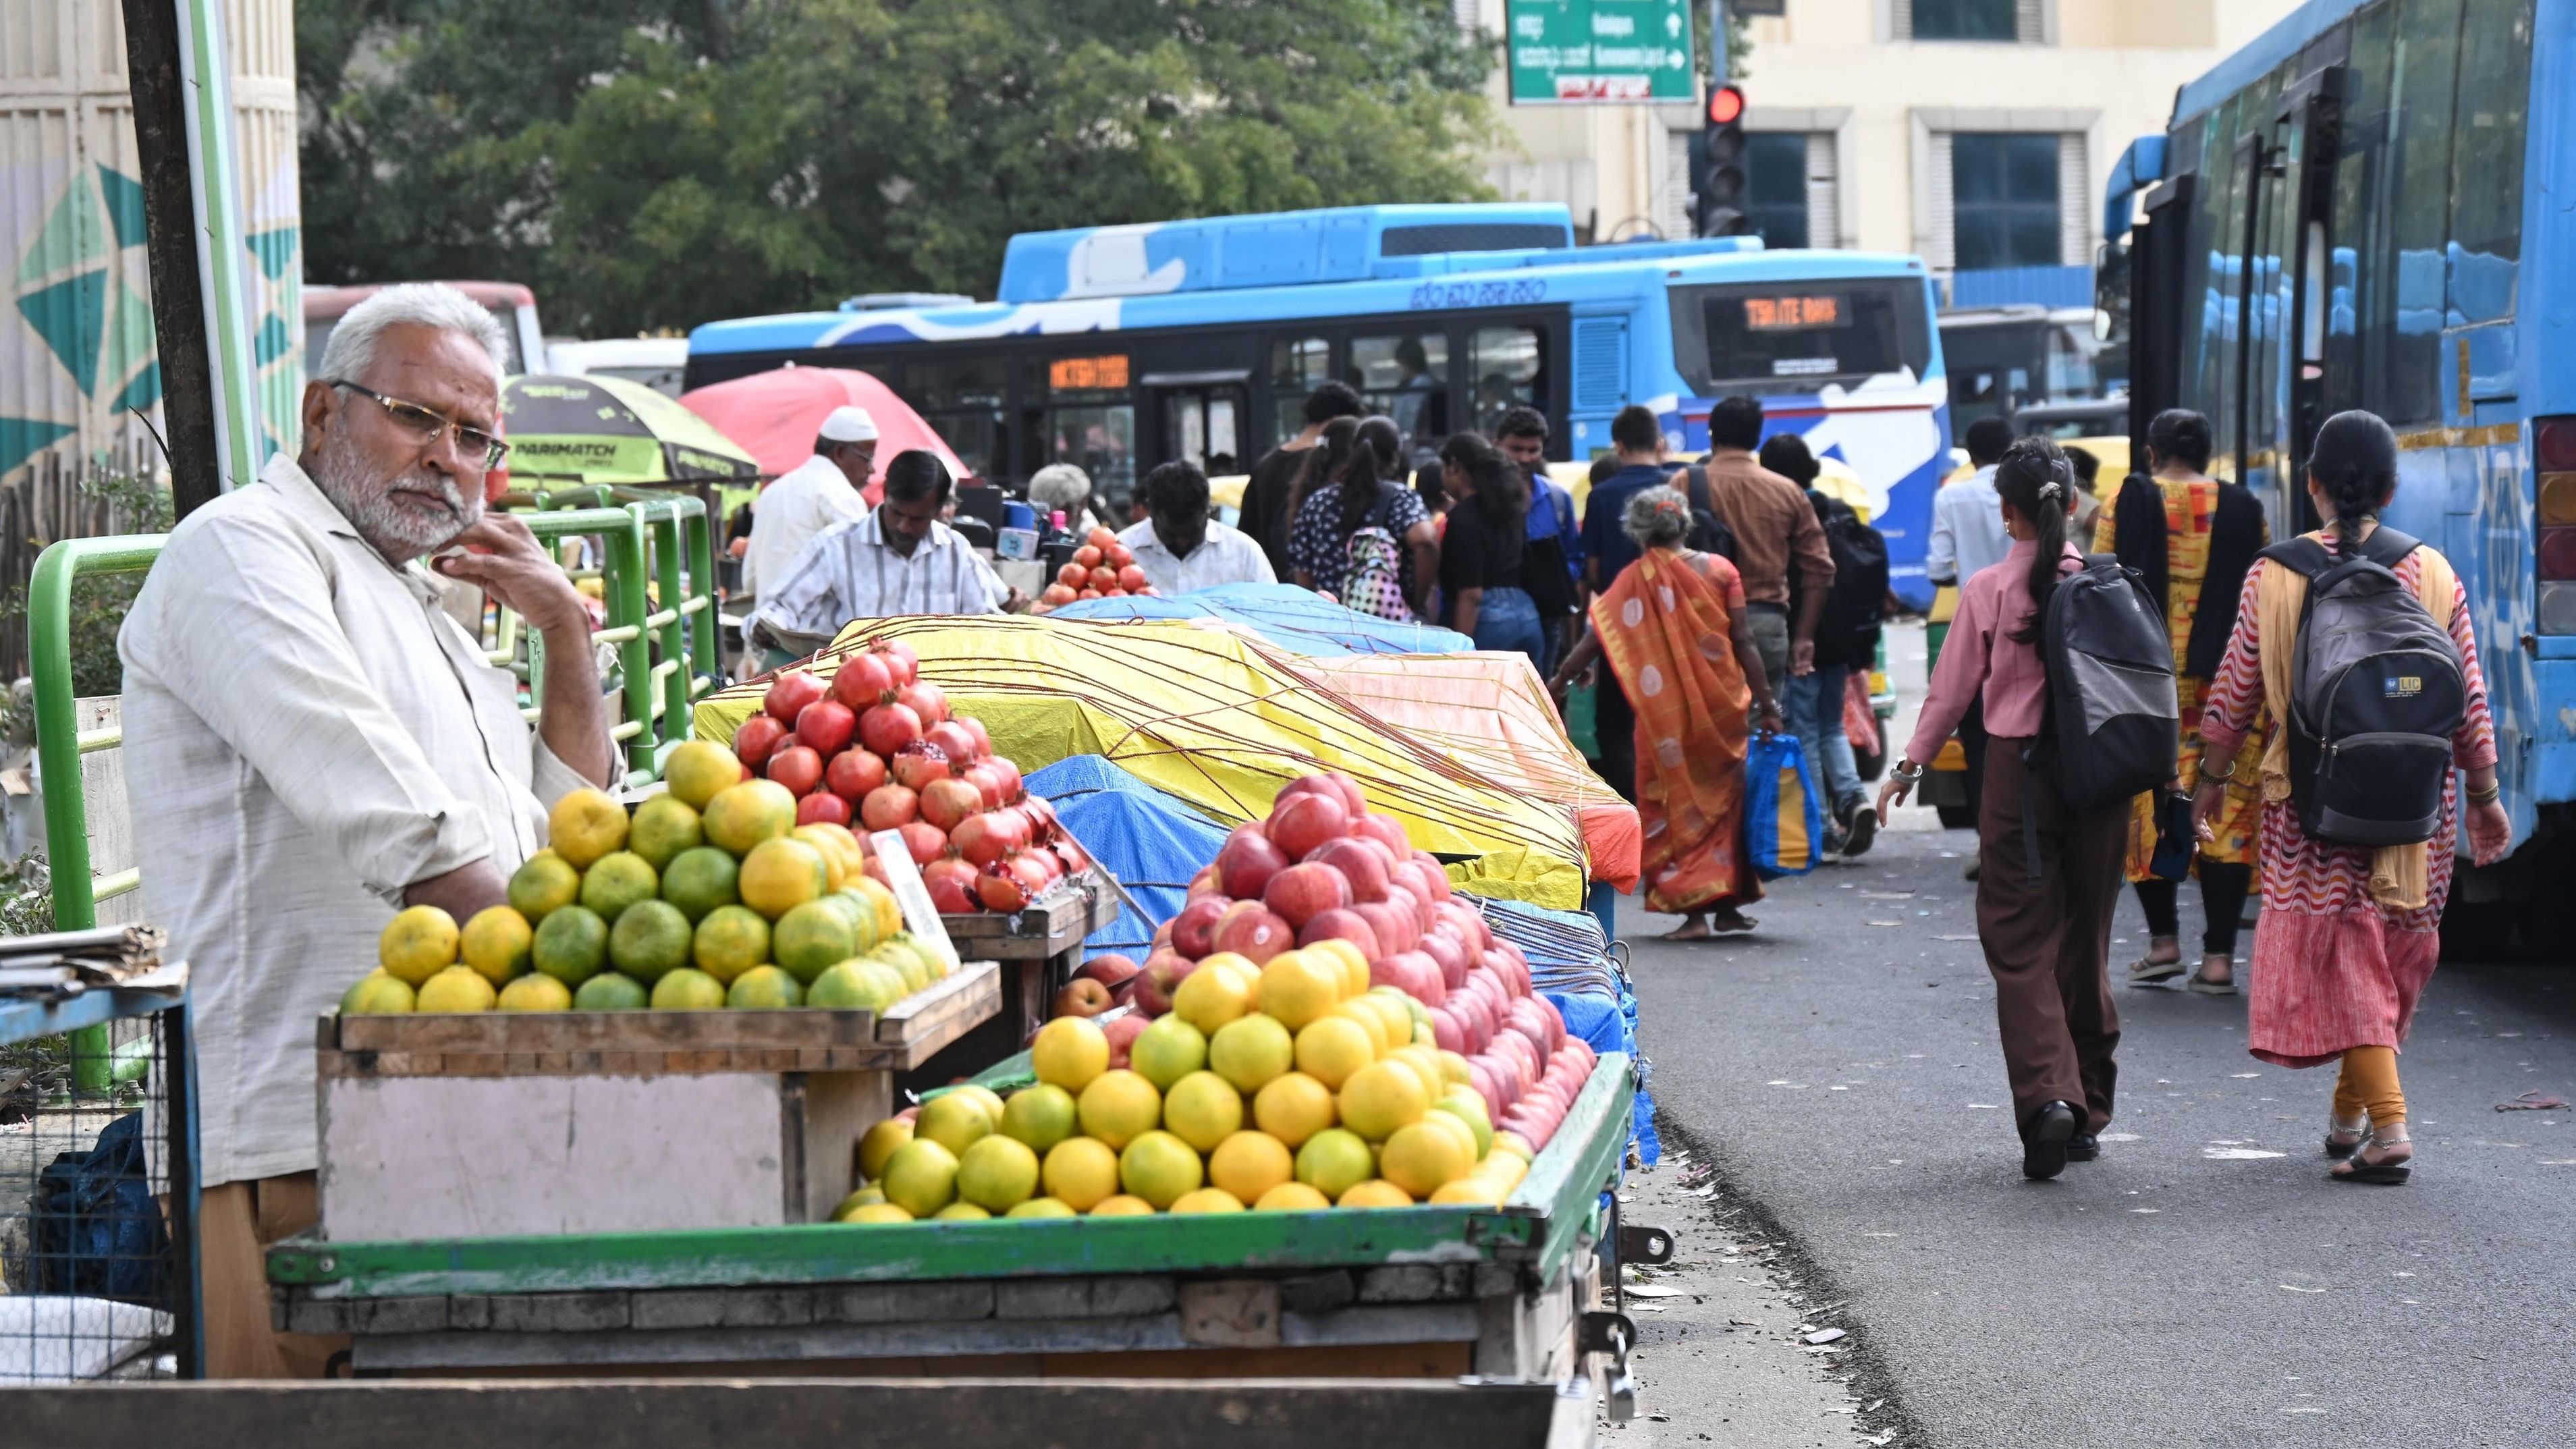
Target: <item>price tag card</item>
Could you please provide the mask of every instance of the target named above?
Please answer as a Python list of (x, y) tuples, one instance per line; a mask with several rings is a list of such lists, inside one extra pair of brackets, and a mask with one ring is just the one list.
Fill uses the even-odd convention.
[(916, 939), (931, 944), (944, 956), (952, 968), (962, 963), (942, 919), (928, 894), (918, 867), (898, 830), (874, 832), (868, 838), (896, 898), (908, 930)]

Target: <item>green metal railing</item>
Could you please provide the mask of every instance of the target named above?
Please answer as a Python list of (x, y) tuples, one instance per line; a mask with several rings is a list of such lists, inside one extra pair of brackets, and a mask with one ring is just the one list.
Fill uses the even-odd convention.
[[(694, 701), (717, 685), (718, 655), (711, 531), (704, 506), (696, 497), (638, 494), (623, 504), (518, 514), (550, 546), (570, 537), (597, 536), (603, 545), (602, 582), (608, 624), (590, 637), (617, 650), (617, 664), (604, 682), (619, 701), (621, 720), (611, 731), (627, 751), (629, 787), (660, 777), (668, 753), (690, 737)], [(149, 571), (167, 536), (147, 535), (64, 540), (45, 548), (33, 569), (28, 600), (30, 658), (55, 926), (64, 931), (94, 927), (99, 903), (139, 888), (139, 869), (94, 874), (81, 759), (123, 744), (122, 726), (80, 730), (71, 667), (71, 595), (77, 578)], [(490, 660), (521, 675), (532, 702), (523, 712), (532, 722), (540, 717), (544, 665), (542, 639), (502, 608)], [(75, 1091), (95, 1096), (110, 1089), (111, 1056), (104, 1026), (77, 1037)]]

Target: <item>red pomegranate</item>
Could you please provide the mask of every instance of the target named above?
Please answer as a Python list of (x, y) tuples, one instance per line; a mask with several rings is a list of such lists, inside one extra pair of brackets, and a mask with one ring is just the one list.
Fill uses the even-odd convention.
[(739, 760), (749, 769), (758, 770), (765, 764), (768, 758), (790, 736), (787, 725), (766, 714), (755, 714), (739, 728), (734, 738), (733, 747)]
[(881, 758), (865, 749), (847, 749), (832, 757), (826, 768), (825, 783), (829, 790), (855, 803), (886, 782), (889, 777), (888, 769)]
[(899, 828), (918, 819), (918, 798), (916, 792), (899, 784), (889, 783), (871, 791), (860, 803), (860, 817), (867, 830), (874, 832)]
[(938, 778), (918, 788), (918, 807), (921, 818), (941, 830), (954, 832), (962, 822), (978, 813), (983, 807), (982, 797), (971, 783), (953, 778)]
[(949, 716), (944, 694), (936, 687), (926, 683), (916, 682), (898, 688), (898, 702), (912, 709), (926, 727), (946, 721)]
[(831, 686), (831, 696), (854, 711), (861, 711), (892, 700), (893, 685), (880, 658), (873, 654), (862, 652), (846, 656), (839, 664)]
[(978, 813), (964, 817), (950, 832), (950, 842), (964, 859), (979, 868), (1004, 859), (1025, 844), (1024, 826), (1009, 818), (993, 813)]
[(795, 723), (795, 732), (799, 740), (825, 758), (836, 755), (848, 745), (855, 731), (856, 715), (849, 707), (837, 700), (824, 697), (809, 705), (799, 714)]
[(946, 835), (932, 826), (917, 819), (898, 827), (908, 851), (917, 864), (926, 864), (947, 854), (948, 844)]
[(905, 747), (920, 740), (923, 733), (923, 724), (918, 714), (909, 707), (900, 703), (874, 705), (859, 716), (858, 736), (867, 749), (890, 760)]
[(969, 912), (980, 908), (975, 886), (977, 868), (966, 861), (952, 857), (942, 857), (922, 867), (922, 876), (936, 908), (944, 914)]
[(918, 656), (912, 648), (898, 640), (882, 640), (871, 646), (871, 652), (876, 655), (888, 674), (891, 686), (898, 689), (915, 681), (918, 674)]
[(941, 750), (950, 763), (953, 772), (962, 772), (980, 758), (981, 753), (976, 744), (973, 734), (952, 718), (931, 725), (925, 732), (925, 740)]
[(822, 823), (848, 826), (852, 817), (851, 803), (839, 794), (818, 790), (799, 799), (796, 820), (799, 825)]
[(936, 747), (923, 740), (917, 740), (898, 751), (891, 760), (892, 773), (897, 780), (917, 792), (925, 790), (932, 782), (951, 779), (946, 758)]
[(801, 797), (812, 794), (821, 782), (823, 771), (822, 758), (813, 748), (797, 743), (778, 750), (770, 756), (764, 768), (767, 778), (786, 787), (791, 794)]
[(763, 710), (783, 725), (792, 725), (802, 709), (823, 697), (825, 691), (822, 682), (808, 670), (794, 670), (779, 675), (763, 695)]

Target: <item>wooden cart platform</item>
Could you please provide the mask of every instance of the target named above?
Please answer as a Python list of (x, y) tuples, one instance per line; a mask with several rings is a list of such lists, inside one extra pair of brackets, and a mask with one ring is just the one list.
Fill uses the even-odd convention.
[(945, 1051), (911, 1071), (897, 1085), (914, 1094), (970, 1076), (1019, 1051), (1052, 1013), (1052, 998), (1082, 962), (1085, 938), (1116, 920), (1121, 906), (1116, 892), (1095, 867), (1029, 908), (1012, 914), (975, 913), (940, 917), (960, 957), (1002, 962), (1005, 978), (1001, 1011)]

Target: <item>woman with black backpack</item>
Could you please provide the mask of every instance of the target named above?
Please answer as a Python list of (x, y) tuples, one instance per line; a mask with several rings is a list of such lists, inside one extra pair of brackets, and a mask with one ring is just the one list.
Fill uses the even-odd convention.
[(1400, 482), (1403, 436), (1390, 419), (1374, 416), (1359, 423), (1348, 458), (1330, 482), (1300, 477), (1288, 551), (1298, 585), (1328, 594), (1356, 611), (1391, 620), (1410, 621), (1418, 616), (1438, 571), (1438, 543), (1434, 523), (1418, 492)]
[(2056, 444), (2035, 436), (2011, 444), (1993, 476), (2010, 547), (2004, 559), (1966, 579), (1914, 736), (1879, 794), (1879, 820), (1904, 799), (1974, 702), (1981, 702), (1990, 739), (1978, 816), (1980, 855), (1976, 912), (1979, 933), (1996, 990), (1997, 1014), (2027, 1178), (2054, 1179), (2070, 1160), (2091, 1160), (2113, 1110), (2119, 1023), (2106, 972), (2109, 934), (2118, 898), (2128, 805), (2125, 797), (2080, 809), (2068, 800), (2035, 749), (2048, 733), (2049, 679), (2040, 637), (2050, 597), (2082, 561), (2067, 539), (2075, 494), (2073, 470)]
[[(2500, 858), (2510, 843), (2510, 822), (2499, 800), (2493, 728), (2464, 586), (2439, 552), (2377, 523), (2397, 484), (2398, 440), (2377, 415), (2350, 410), (2324, 422), (2309, 458), (2306, 491), (2327, 528), (2265, 551), (2247, 575), (2232, 632), (2202, 719), (2203, 763), (2194, 815), (2204, 842), (2224, 808), (2237, 750), (2262, 719), (2271, 727), (2261, 760), (2260, 874), (2263, 905), (2251, 954), (2248, 1048), (2257, 1057), (2289, 1068), (2341, 1063), (2324, 1149), (2335, 1181), (2391, 1185), (2408, 1180), (2412, 1155), (2395, 1055), (2439, 956), (2438, 926), (2451, 882), (2460, 812), (2452, 767), (2466, 774), (2467, 828), (2477, 864)], [(2226, 775), (2205, 767), (2213, 759), (2232, 762)]]

